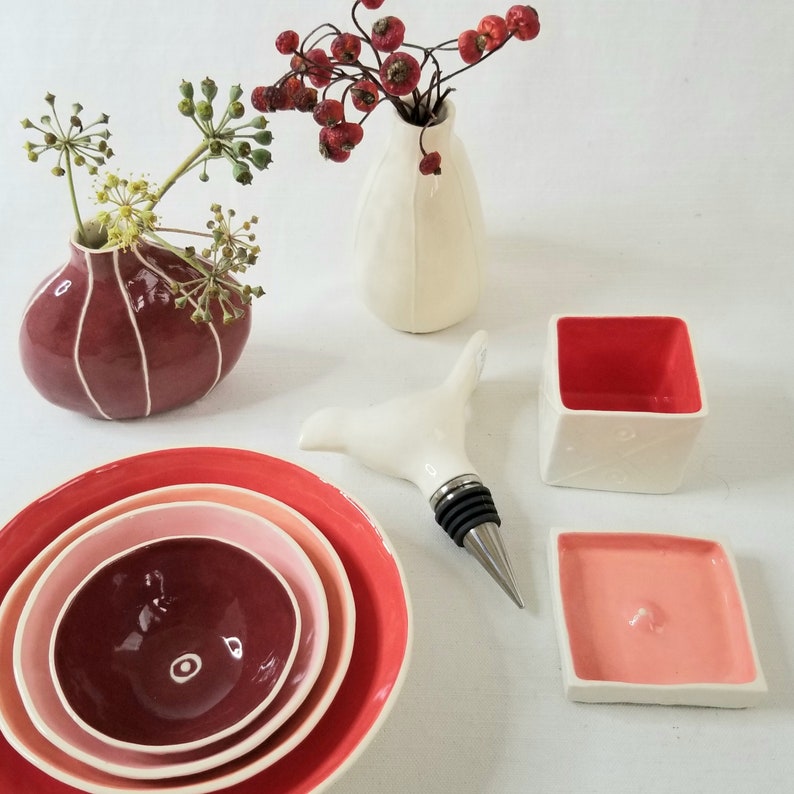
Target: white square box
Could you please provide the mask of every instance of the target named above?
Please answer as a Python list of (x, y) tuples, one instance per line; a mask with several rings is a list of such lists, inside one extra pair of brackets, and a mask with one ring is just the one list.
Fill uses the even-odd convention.
[(552, 485), (627, 492), (668, 493), (678, 489), (693, 445), (708, 410), (686, 322), (680, 318), (667, 316), (577, 316), (555, 315), (550, 320), (539, 402), (539, 440), (541, 480)]

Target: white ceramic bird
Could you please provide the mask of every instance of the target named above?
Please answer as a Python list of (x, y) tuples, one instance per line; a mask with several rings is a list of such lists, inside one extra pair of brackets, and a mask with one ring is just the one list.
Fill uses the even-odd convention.
[(360, 409), (332, 407), (319, 410), (304, 421), (298, 445), (303, 449), (345, 453), (376, 471), (411, 481), (418, 487), (435, 512), (437, 521), (457, 544), (467, 548), (520, 607), (523, 603), (498, 528), (500, 521), (489, 491), (482, 483), (465, 450), (465, 439), (467, 404), (480, 379), (487, 351), (487, 332), (479, 331), (471, 337), (450, 373), (440, 385)]

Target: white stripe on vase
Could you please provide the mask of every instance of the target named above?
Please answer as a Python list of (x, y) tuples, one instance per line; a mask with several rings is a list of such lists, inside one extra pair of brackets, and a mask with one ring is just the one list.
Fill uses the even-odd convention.
[(87, 396), (101, 416), (106, 419), (112, 418), (104, 411), (92, 393), (82, 370), (79, 359), (79, 348), (83, 330), (85, 319), (92, 295), (94, 282), (93, 264), (90, 254), (86, 251), (84, 255), (86, 259), (87, 271), (88, 277), (86, 294), (79, 318), (77, 327), (73, 354), (73, 358), (77, 374)]
[(137, 319), (129, 293), (126, 289), (121, 275), (119, 257), (121, 249), (117, 248), (113, 253), (114, 272), (122, 302), (126, 309), (137, 343), (141, 358), (141, 365), (143, 377), (143, 382), (146, 398), (146, 407), (143, 416), (150, 416), (152, 405), (148, 359)]
[[(206, 391), (203, 396), (206, 396), (217, 384), (221, 378), (223, 359), (223, 350), (219, 336), (213, 322), (202, 324), (207, 326), (214, 339), (218, 356), (215, 376), (214, 380)], [(160, 268), (149, 259), (144, 258), (136, 247), (135, 252), (137, 257), (146, 268), (163, 280), (166, 285), (170, 284), (173, 280)], [(191, 297), (187, 296), (188, 302), (194, 309), (198, 307), (198, 303)], [(180, 287), (179, 294), (186, 296), (185, 290)]]

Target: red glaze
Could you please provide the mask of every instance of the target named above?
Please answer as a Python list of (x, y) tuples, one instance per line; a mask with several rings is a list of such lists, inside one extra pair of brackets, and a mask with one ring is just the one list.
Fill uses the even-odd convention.
[(50, 403), (97, 418), (118, 419), (142, 417), (188, 404), (207, 394), (233, 367), (242, 353), (250, 331), (250, 311), (240, 320), (224, 326), (218, 309), (213, 323), (193, 323), (190, 305), (177, 310), (168, 283), (157, 275), (158, 271), (180, 282), (194, 278), (198, 275), (176, 254), (144, 242), (135, 250), (113, 248), (101, 251), (88, 249), (72, 241), (70, 260), (38, 287), (25, 312), (20, 333), (20, 351), (24, 370), (33, 385)]
[[(298, 625), (295, 603), (281, 578), (261, 559), (239, 546), (209, 537), (177, 537), (145, 543), (107, 563), (79, 587), (57, 627), (53, 652), (54, 667), (66, 701), (82, 721), (99, 733), (119, 742), (148, 746), (178, 746), (182, 749), (227, 735), (249, 723), (277, 693), (288, 674), (296, 646)], [(160, 515), (176, 523), (192, 511), (166, 508)], [(158, 519), (157, 511), (144, 513), (153, 526)]]
[(696, 413), (703, 407), (693, 352), (685, 322), (679, 318), (663, 316), (640, 316), (588, 317), (563, 317), (557, 323), (560, 390), (562, 401), (566, 408), (574, 410), (609, 411), (643, 411), (665, 413)]

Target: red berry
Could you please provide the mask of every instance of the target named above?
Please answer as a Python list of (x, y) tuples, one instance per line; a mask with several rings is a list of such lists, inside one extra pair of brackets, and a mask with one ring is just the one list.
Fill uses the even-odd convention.
[(328, 127), (338, 124), (344, 120), (344, 106), (339, 100), (333, 99), (325, 99), (317, 104), (312, 112), (314, 120), (321, 126)]
[(252, 90), (251, 97), (251, 103), (254, 108), (255, 109), (261, 112), (266, 112), (267, 106), (266, 107), (265, 94), (266, 86), (257, 86)]
[(457, 44), (460, 56), (465, 63), (472, 64), (480, 60), (485, 48), (485, 41), (486, 37), (475, 30), (467, 30), (459, 35)]
[(417, 60), (411, 55), (404, 52), (397, 52), (390, 55), (384, 60), (379, 72), (383, 88), (387, 93), (398, 96), (403, 96), (411, 93), (417, 86), (421, 78), (421, 68)]
[(372, 46), (377, 50), (384, 52), (393, 52), (399, 48), (403, 43), (405, 34), (405, 25), (400, 19), (393, 16), (388, 16), (380, 19), (375, 22), (372, 28), (371, 36)]
[(361, 0), (361, 5), (370, 10), (374, 10), (379, 8), (383, 4), (384, 0)]
[(350, 90), (351, 102), (356, 109), (367, 114), (377, 106), (379, 99), (379, 93), (377, 85), (373, 82), (369, 80), (360, 80), (353, 84)]
[(303, 86), (302, 82), (294, 75), (287, 78), (282, 84), (282, 86), (290, 98), (294, 98), (296, 94)]
[(279, 34), (276, 39), (275, 44), (277, 50), (280, 54), (287, 55), (295, 51), (299, 46), (300, 42), (299, 35), (294, 30), (286, 30)]
[(425, 155), (421, 160), (419, 166), (419, 170), (421, 174), (426, 175), (432, 174), (437, 175), (441, 175), (441, 170), (440, 166), (441, 162), (441, 156), (436, 150)]
[(290, 60), (290, 69), (297, 74), (307, 74), (310, 65), (302, 55), (295, 53)]
[(343, 139), (342, 146), (353, 148), (358, 145), (362, 141), (364, 134), (363, 128), (360, 124), (353, 122), (343, 122), (336, 126), (337, 132), (342, 135)]
[(485, 37), (485, 50), (489, 51), (495, 49), (500, 46), (506, 41), (508, 34), (507, 26), (505, 21), (502, 17), (495, 15), (486, 15), (480, 22), (477, 29), (478, 33)]
[(316, 48), (307, 52), (305, 58), (309, 79), (315, 87), (320, 88), (327, 87), (330, 83), (333, 72), (330, 60), (324, 49)]
[(361, 39), (357, 36), (351, 33), (342, 33), (333, 40), (330, 47), (331, 55), (338, 61), (342, 63), (352, 63), (358, 60), (361, 50)]
[(335, 162), (345, 162), (350, 156), (351, 150), (342, 148), (340, 145), (337, 145), (338, 135), (333, 135), (335, 127), (323, 127), (320, 132), (319, 139), (319, 150), (321, 155), (326, 159)]
[(508, 31), (516, 38), (523, 41), (534, 39), (539, 34), (540, 28), (539, 18), (536, 10), (530, 6), (526, 5), (514, 5), (508, 11), (505, 17), (506, 26)]
[(260, 86), (253, 89), (251, 96), (251, 102), (253, 107), (261, 112), (273, 112), (279, 110), (285, 110), (294, 107), (292, 100), (282, 86)]
[(310, 86), (303, 85), (298, 89), (293, 97), (295, 108), (300, 112), (311, 112), (317, 104), (318, 96), (317, 89)]

